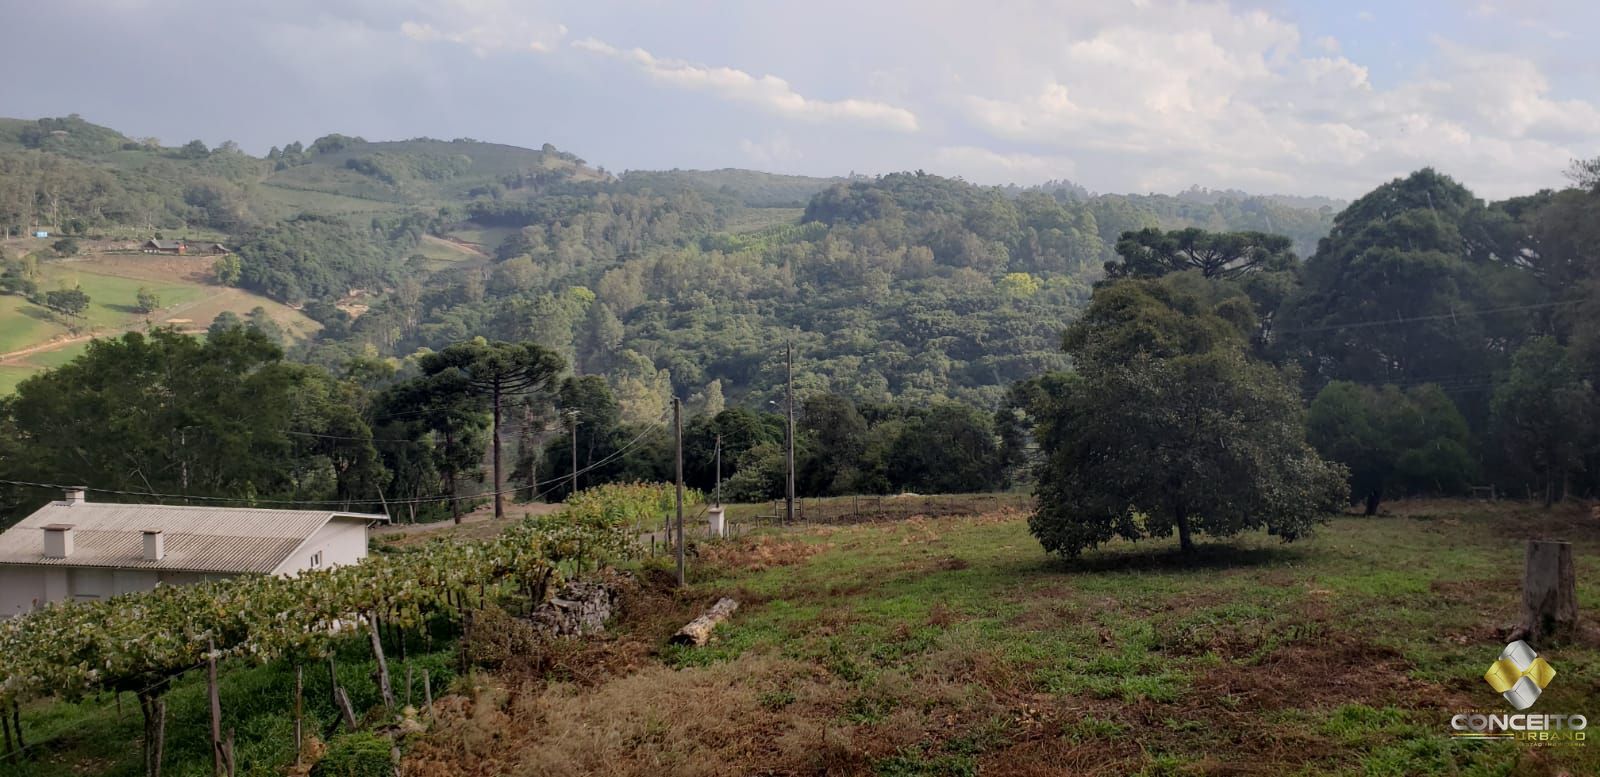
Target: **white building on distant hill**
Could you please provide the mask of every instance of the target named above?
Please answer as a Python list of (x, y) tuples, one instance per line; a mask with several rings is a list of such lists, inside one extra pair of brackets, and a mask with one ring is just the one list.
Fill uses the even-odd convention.
[(90, 600), (151, 589), (160, 584), (183, 584), (244, 574), (297, 575), (300, 571), (357, 563), (367, 556), (369, 527), (389, 521), (388, 516), (328, 510), (310, 511), (223, 507), (200, 507), (88, 502), (82, 489), (67, 490), (65, 499), (48, 504), (0, 535), (0, 618), (28, 612), (43, 604), (67, 600)]

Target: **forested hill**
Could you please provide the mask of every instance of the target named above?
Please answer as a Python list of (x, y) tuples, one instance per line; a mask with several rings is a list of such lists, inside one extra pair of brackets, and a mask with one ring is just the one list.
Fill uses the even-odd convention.
[(318, 338), (296, 346), (297, 357), (342, 370), (358, 357), (399, 357), (476, 336), (541, 342), (561, 352), (577, 371), (606, 375), (629, 417), (654, 418), (673, 393), (762, 403), (776, 394), (784, 341), (795, 342), (800, 386), (875, 401), (947, 398), (993, 407), (1009, 383), (1061, 365), (1059, 333), (1076, 314), (1122, 233), (1147, 227), (1266, 231), (1286, 235), (1303, 257), (1329, 229), (1338, 202), (1193, 189), (1176, 195), (1095, 195), (1067, 182), (1041, 187), (983, 187), (920, 172), (865, 178), (807, 178), (741, 170), (629, 172), (619, 177), (550, 145), (534, 150), (464, 139), (378, 142), (336, 134), (275, 147), (264, 158), (246, 154), (233, 144), (165, 146), (153, 139), (134, 139), (76, 118), (0, 121), (0, 223), (7, 235), (4, 274), (15, 279), (56, 256), (17, 237), (38, 228), (95, 241), (209, 236), (238, 249), (236, 264), (219, 263), (217, 278), (301, 308), (324, 325)]

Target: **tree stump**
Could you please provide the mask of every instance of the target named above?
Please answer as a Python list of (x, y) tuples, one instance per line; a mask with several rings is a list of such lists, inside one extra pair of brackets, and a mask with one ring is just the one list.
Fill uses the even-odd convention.
[(1529, 540), (1527, 544), (1523, 597), (1522, 620), (1516, 633), (1541, 650), (1552, 644), (1569, 638), (1576, 633), (1578, 614), (1571, 543), (1566, 542), (1538, 540)]

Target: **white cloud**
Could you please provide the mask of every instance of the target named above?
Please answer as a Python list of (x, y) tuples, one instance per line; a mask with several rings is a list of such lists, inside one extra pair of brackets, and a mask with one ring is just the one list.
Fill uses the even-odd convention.
[(805, 157), (803, 153), (786, 133), (775, 133), (762, 140), (755, 140), (748, 138), (740, 138), (739, 148), (750, 163), (773, 171), (788, 169)]
[(408, 38), (422, 42), (448, 42), (469, 47), (480, 57), (501, 51), (524, 51), (547, 52), (558, 46), (569, 32), (563, 24), (548, 20), (538, 8), (505, 0), (448, 0), (438, 4), (419, 4), (416, 13), (425, 18), (404, 20), (400, 25), (400, 32)]
[[(203, 21), (237, 46), (234, 69), (198, 69), (186, 90), (200, 92), (233, 78), (260, 93), (264, 105), (326, 93), (327, 110), (287, 120), (279, 110), (255, 119), (258, 136), (271, 140), (335, 128), (373, 136), (468, 135), (527, 144), (551, 140), (609, 166), (642, 169), (738, 164), (820, 175), (924, 168), (986, 182), (1069, 177), (1097, 191), (1169, 190), (1190, 185), (1350, 197), (1427, 164), (1440, 168), (1484, 196), (1497, 197), (1561, 185), (1570, 159), (1600, 156), (1600, 60), (1577, 32), (1600, 25), (1600, 4), (1556, 0), (1471, 0), (1457, 14), (1425, 19), (1360, 5), (1294, 22), (1280, 3), (1257, 0), (1077, 0), (982, 4), (953, 0), (880, 0), (864, 15), (854, 0), (812, 0), (808, 3), (624, 3), (619, 0), (288, 0), (215, 14), (178, 13), (200, 0), (110, 0), (149, 5), (136, 11), (63, 11), (49, 3), (31, 5), (18, 24), (41, 30), (112, 30), (84, 43), (115, 50), (146, 32)], [(101, 73), (56, 69), (39, 93), (98, 93)], [(60, 46), (54, 40), (28, 38), (0, 55), (14, 70)], [(710, 100), (650, 100), (675, 90), (699, 92)], [(238, 136), (232, 122), (217, 118), (216, 137)], [(652, 105), (648, 121), (630, 121), (636, 103)], [(71, 111), (35, 97), (34, 111)]]
[(786, 80), (772, 75), (756, 76), (739, 69), (698, 65), (678, 60), (660, 58), (641, 48), (623, 50), (595, 38), (583, 38), (570, 44), (575, 48), (626, 62), (658, 82), (679, 88), (710, 92), (728, 100), (753, 104), (777, 115), (819, 123), (846, 123), (902, 132), (915, 132), (918, 128), (917, 116), (907, 109), (881, 102), (852, 98), (831, 101), (808, 98), (796, 92)]
[(1336, 53), (1337, 42), (1319, 38), (1307, 52), (1298, 27), (1257, 11), (1236, 11), (1228, 5), (1174, 2), (1141, 6), (1089, 32), (1077, 34), (1065, 23), (1056, 30), (1063, 43), (1028, 75), (984, 88), (969, 77), (958, 105), (968, 121), (997, 140), (1038, 153), (1088, 153), (1126, 162), (1143, 188), (1166, 189), (1192, 184), (1353, 195), (1391, 177), (1430, 164), (1460, 176), (1493, 197), (1537, 188), (1600, 136), (1600, 109), (1581, 99), (1556, 99), (1547, 78), (1530, 60), (1437, 41), (1434, 61), (1411, 78), (1385, 89), (1375, 88), (1363, 66)]
[(1077, 166), (1071, 158), (1064, 156), (1040, 155), (1016, 152), (999, 152), (978, 146), (945, 146), (936, 150), (933, 156), (932, 166), (942, 174), (960, 176), (970, 181), (987, 184), (1002, 184), (1011, 183), (1034, 184), (1050, 180), (1071, 179), (1077, 174)]

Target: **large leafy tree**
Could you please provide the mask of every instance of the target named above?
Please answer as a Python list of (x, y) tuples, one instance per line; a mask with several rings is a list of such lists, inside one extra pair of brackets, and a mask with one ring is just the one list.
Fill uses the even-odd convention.
[(1132, 539), (1178, 535), (1182, 550), (1192, 550), (1196, 534), (1225, 536), (1260, 527), (1291, 541), (1344, 501), (1344, 468), (1322, 460), (1304, 439), (1304, 412), (1290, 376), (1247, 355), (1245, 334), (1251, 322), (1234, 320), (1227, 301), (1216, 305), (1197, 292), (1166, 281), (1129, 280), (1101, 289), (1084, 318), (1069, 330), (1064, 342), (1077, 367), (1076, 378), (1058, 384), (1038, 434), (1044, 455), (1036, 490), (1039, 505), (1029, 526), (1047, 550), (1071, 556), (1117, 537)]
[(1426, 169), (1382, 186), (1353, 203), (1337, 217), (1332, 230), (1306, 265), (1304, 286), (1286, 302), (1277, 333), (1287, 353), (1302, 362), (1310, 379), (1406, 384), (1453, 378), (1485, 370), (1485, 319), (1478, 314), (1479, 281), (1473, 256), (1482, 256), (1490, 240), (1482, 225), (1482, 204), (1467, 189), (1445, 175)]
[(838, 494), (852, 491), (858, 478), (868, 430), (868, 423), (849, 398), (829, 393), (810, 396), (803, 401), (797, 426), (798, 434), (806, 438), (806, 454), (796, 461), (797, 490), (806, 494)]
[(1494, 392), (1491, 407), (1493, 428), (1505, 457), (1506, 469), (1541, 485), (1547, 507), (1566, 491), (1568, 479), (1582, 468), (1585, 451), (1594, 444), (1593, 422), (1597, 409), (1593, 390), (1575, 368), (1565, 348), (1549, 337), (1534, 338), (1515, 353), (1510, 372)]
[(1211, 232), (1195, 228), (1167, 231), (1156, 228), (1145, 229), (1124, 233), (1115, 245), (1120, 260), (1107, 262), (1105, 266), (1108, 278), (1115, 279), (1131, 277), (1153, 278), (1175, 272), (1195, 270), (1207, 278), (1238, 278), (1253, 272), (1289, 269), (1296, 263), (1290, 239), (1286, 236), (1256, 232)]
[(424, 355), (418, 362), (424, 375), (446, 378), (465, 395), (473, 396), (486, 403), (492, 418), (491, 440), (495, 518), (504, 518), (504, 478), (502, 460), (502, 420), (504, 407), (508, 401), (543, 390), (566, 367), (560, 357), (548, 349), (533, 343), (490, 342), (479, 338), (472, 341), (453, 345), (439, 352)]
[[(565, 499), (571, 491), (570, 470), (572, 460), (573, 428), (569, 425), (576, 423), (577, 466), (584, 472), (578, 483), (579, 488), (617, 478), (622, 472), (623, 461), (613, 455), (625, 441), (619, 407), (603, 377), (595, 375), (565, 378), (556, 394), (556, 410), (560, 418), (561, 433), (550, 438), (545, 445), (537, 467), (538, 483), (529, 486), (545, 485), (549, 499)], [(534, 493), (540, 492), (540, 488), (531, 488)]]
[(1004, 472), (996, 438), (989, 418), (975, 409), (951, 403), (941, 403), (908, 418), (894, 443), (888, 458), (888, 466), (894, 483), (903, 488), (932, 493), (969, 493), (995, 489), (1004, 485)]
[(398, 484), (413, 486), (412, 492), (400, 494), (414, 499), (430, 495), (416, 490), (424, 486), (441, 485), (448, 496), (450, 514), (455, 522), (460, 523), (462, 510), (458, 492), (459, 480), (464, 474), (481, 482), (481, 461), (490, 418), (465, 384), (463, 375), (455, 371), (445, 371), (431, 375), (421, 375), (391, 386), (377, 400), (377, 415), (383, 435), (389, 442), (382, 445), (385, 458)]
[(697, 417), (686, 424), (684, 446), (685, 481), (691, 487), (710, 493), (715, 489), (717, 477), (716, 466), (718, 439), (721, 443), (722, 476), (724, 481), (735, 472), (737, 464), (747, 452), (762, 444), (778, 445), (783, 439), (783, 417), (773, 414), (763, 416), (747, 408), (736, 407), (723, 410), (713, 415)]
[(1449, 398), (1436, 386), (1429, 384), (1404, 391), (1392, 385), (1378, 388), (1337, 380), (1322, 390), (1310, 405), (1307, 422), (1309, 440), (1322, 455), (1349, 468), (1351, 500), (1364, 502), (1366, 515), (1374, 515), (1386, 493), (1459, 492), (1476, 468), (1468, 449), (1469, 438), (1466, 422)]
[(361, 391), (318, 368), (285, 362), (281, 349), (257, 333), (236, 327), (201, 340), (166, 329), (91, 341), (86, 353), (70, 363), (24, 381), (0, 409), (11, 448), (2, 466), (15, 479), (55, 483), (80, 483), (103, 489), (251, 499), (339, 500), (365, 504), (376, 503), (385, 476), (362, 414)]

